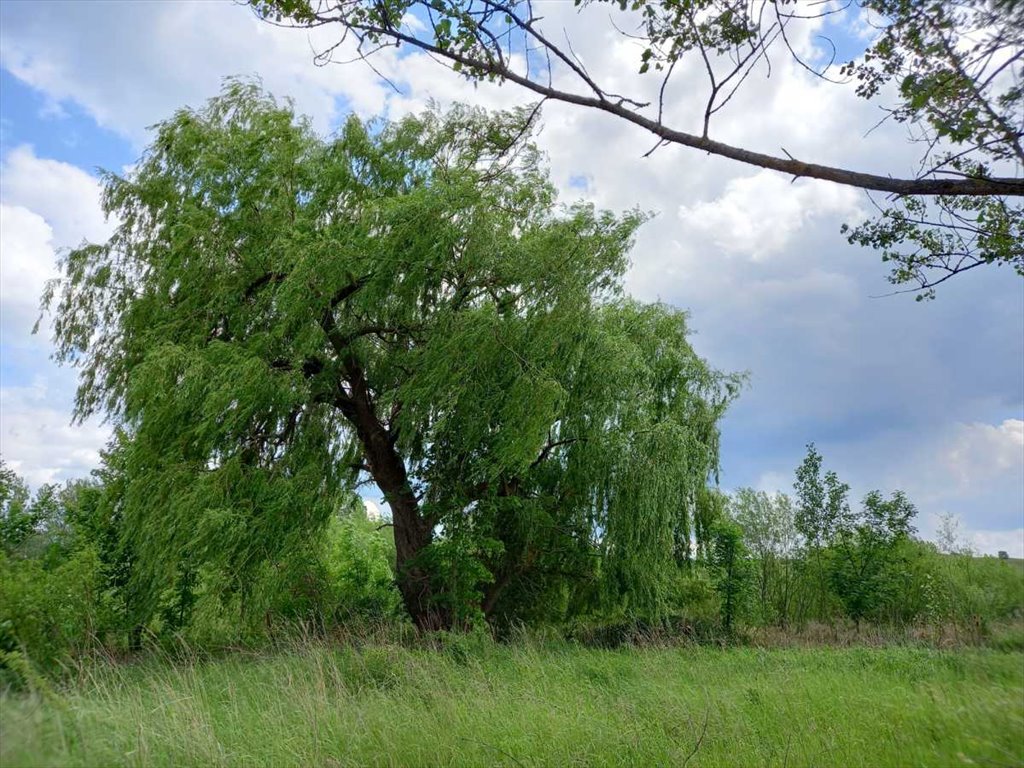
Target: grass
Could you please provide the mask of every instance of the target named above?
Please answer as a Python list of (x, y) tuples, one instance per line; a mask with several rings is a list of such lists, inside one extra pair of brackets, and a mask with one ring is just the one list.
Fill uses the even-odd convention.
[(944, 651), (898, 647), (810, 649), (696, 648), (592, 650), (563, 644), (506, 646), (457, 638), (440, 651), (391, 645), (335, 647), (316, 643), (273, 654), (235, 654), (220, 659), (91, 666), (61, 691), (0, 695), (0, 766), (332, 766), (355, 765), (450, 766), (659, 766), (1014, 766), (1024, 765), (1024, 653), (983, 649)]

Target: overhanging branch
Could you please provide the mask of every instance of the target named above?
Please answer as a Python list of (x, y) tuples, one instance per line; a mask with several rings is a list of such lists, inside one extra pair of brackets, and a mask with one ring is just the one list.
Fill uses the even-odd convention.
[(779, 157), (734, 146), (703, 136), (674, 129), (641, 113), (625, 101), (598, 90), (594, 96), (561, 90), (513, 71), (509, 66), (496, 58), (481, 59), (459, 51), (444, 48), (395, 28), (359, 23), (341, 16), (315, 16), (317, 26), (336, 22), (362, 39), (378, 40), (384, 38), (410, 45), (455, 64), (463, 69), (515, 83), (545, 98), (595, 109), (614, 115), (659, 137), (660, 141), (685, 146), (756, 167), (772, 170), (792, 176), (823, 180), (843, 185), (901, 196), (927, 196), (950, 195), (973, 196), (1024, 196), (1024, 179), (1009, 177), (929, 178), (897, 178), (801, 161), (793, 157)]

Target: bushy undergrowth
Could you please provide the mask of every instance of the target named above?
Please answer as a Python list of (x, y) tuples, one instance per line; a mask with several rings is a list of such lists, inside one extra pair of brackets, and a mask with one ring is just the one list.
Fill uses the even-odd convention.
[[(111, 611), (101, 592), (101, 580), (96, 556), (92, 550), (84, 550), (49, 570), (39, 560), (13, 561), (0, 552), (0, 652), (8, 654), (23, 652), (35, 663), (49, 670), (74, 652), (96, 644), (97, 633), (111, 624)], [(5, 665), (0, 658), (0, 672)]]
[(131, 585), (112, 578), (110, 565), (91, 544), (64, 530), (64, 539), (48, 541), (45, 556), (28, 557), (15, 550), (0, 553), (0, 686), (23, 685), (26, 667), (51, 677), (63, 677), (80, 657), (97, 654), (118, 657), (161, 649), (194, 648), (269, 647), (282, 639), (313, 633), (322, 636), (343, 626), (359, 627), (384, 622), (399, 623), (400, 602), (390, 566), (392, 542), (359, 509), (332, 519), (320, 539), (304, 543), (256, 570), (253, 578), (242, 585), (230, 583), (230, 574), (204, 569), (192, 572), (183, 569), (163, 592), (157, 604), (141, 611), (132, 605)]
[[(131, 538), (122, 535), (116, 507), (116, 482), (105, 483), (76, 483), (62, 490), (46, 486), (31, 499), (24, 485), (13, 484), (0, 513), (0, 685), (24, 686), (33, 675), (61, 679), (84, 656), (135, 657), (140, 652), (270, 647), (300, 637), (391, 637), (411, 631), (394, 581), (394, 543), (385, 523), (369, 520), (355, 496), (315, 537), (290, 543), (239, 578), (233, 571), (183, 562), (148, 599), (138, 586), (140, 571)], [(496, 614), (488, 624), (479, 608), (457, 626), (445, 644), (459, 648), (477, 634), (508, 639), (523, 628), (595, 648), (649, 645), (750, 643), (770, 646), (908, 644), (942, 647), (980, 645), (1016, 648), (1023, 642), (1015, 629), (1024, 617), (1024, 569), (1019, 561), (975, 556), (954, 547), (947, 553), (909, 536), (904, 529), (890, 536), (884, 518), (892, 503), (902, 515), (906, 507), (874, 497), (875, 523), (851, 524), (812, 546), (796, 532), (791, 501), (742, 490), (731, 498), (713, 494), (719, 512), (706, 541), (667, 578), (662, 610), (648, 613), (626, 603), (569, 599), (572, 583), (546, 592), (519, 622)]]

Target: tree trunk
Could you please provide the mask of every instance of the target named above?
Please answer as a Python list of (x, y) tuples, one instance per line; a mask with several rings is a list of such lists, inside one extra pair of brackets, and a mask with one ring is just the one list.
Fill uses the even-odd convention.
[(481, 609), (486, 620), (491, 621), (499, 599), (507, 586), (512, 582), (513, 572), (511, 565), (505, 564), (496, 576), (494, 581), (488, 587), (485, 592), (484, 598), (481, 604)]
[(365, 379), (358, 365), (350, 359), (346, 366), (352, 393), (338, 405), (356, 429), (371, 476), (383, 493), (391, 509), (396, 553), (396, 578), (405, 609), (420, 630), (448, 629), (451, 625), (451, 612), (437, 605), (430, 573), (418, 560), (432, 541), (433, 527), (421, 514), (419, 502), (409, 482), (404, 461), (397, 451), (390, 431), (377, 416)]
[[(489, 623), (492, 619), (500, 597), (516, 575), (522, 570), (527, 552), (518, 553), (512, 551), (507, 534), (502, 523), (504, 518), (499, 518), (497, 536), (504, 544), (503, 551), (497, 567), (492, 569), (494, 579), (484, 592), (484, 596), (480, 607), (485, 618)], [(518, 496), (520, 489), (520, 480), (517, 476), (510, 479), (502, 478), (498, 486), (497, 493), (500, 498), (510, 498)], [(546, 453), (546, 449), (538, 460), (542, 461)]]

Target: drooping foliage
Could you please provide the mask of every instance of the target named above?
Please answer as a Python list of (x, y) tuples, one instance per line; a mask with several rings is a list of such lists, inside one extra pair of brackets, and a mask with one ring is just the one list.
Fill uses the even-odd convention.
[(356, 481), (373, 479), (391, 506), (398, 585), (407, 611), (422, 626), (443, 626), (478, 614), (528, 617), (542, 599), (566, 612), (575, 603), (607, 602), (654, 614), (664, 604), (681, 539), (689, 542), (697, 497), (717, 467), (718, 421), (741, 379), (714, 372), (688, 345), (683, 312), (624, 299), (620, 287), (639, 213), (616, 216), (585, 205), (558, 207), (538, 151), (529, 142), (534, 117), (525, 110), (490, 115), (463, 107), (384, 124), (351, 119), (329, 140), (251, 83), (233, 81), (201, 110), (183, 109), (157, 127), (152, 145), (128, 176), (104, 175), (104, 207), (120, 223), (110, 240), (70, 251), (50, 292), (58, 359), (79, 366), (78, 416), (103, 412), (123, 427), (123, 512), (141, 592), (155, 593), (180, 577), (180, 566), (220, 568), (241, 591), (261, 565), (323, 527)]

